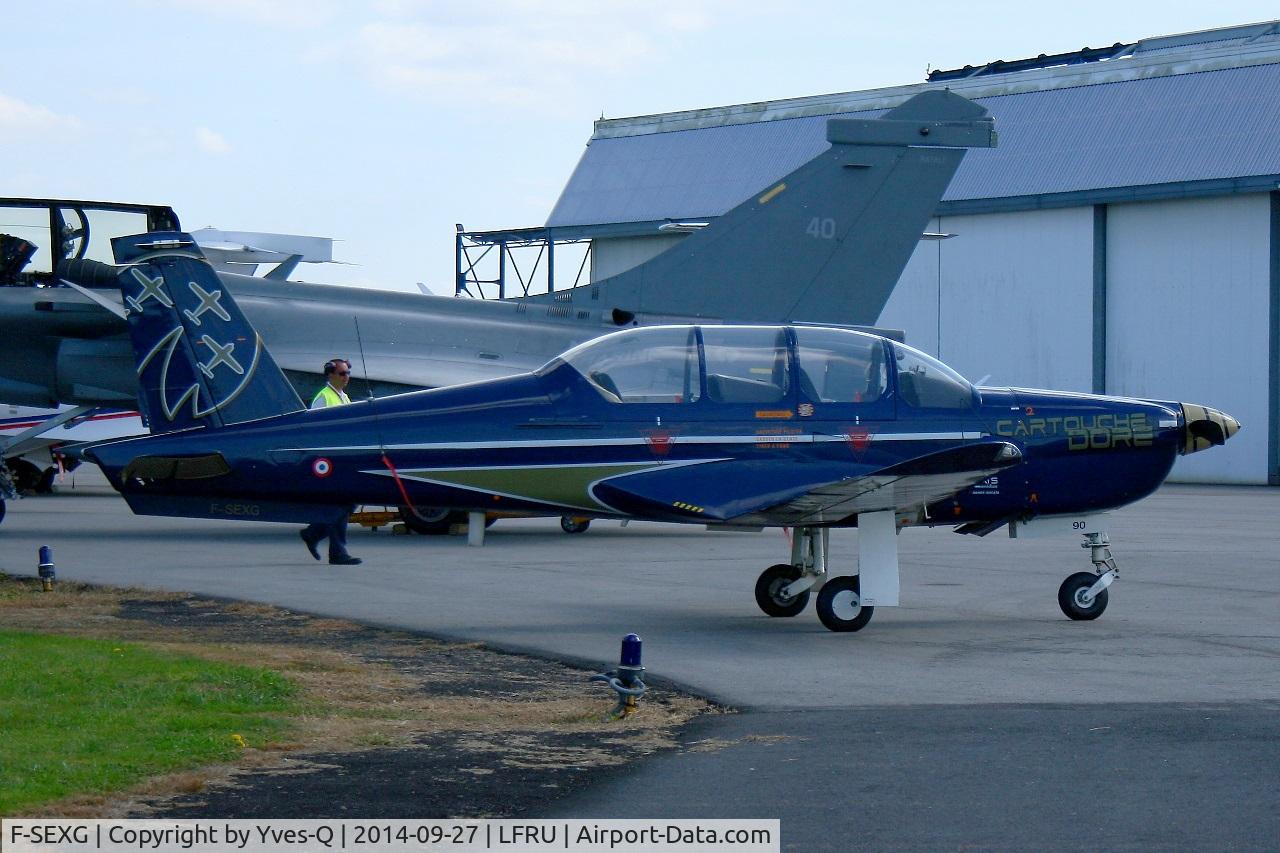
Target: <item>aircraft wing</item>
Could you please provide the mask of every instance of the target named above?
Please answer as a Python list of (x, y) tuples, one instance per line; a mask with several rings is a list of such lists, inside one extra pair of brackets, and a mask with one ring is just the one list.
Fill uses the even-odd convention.
[(995, 441), (945, 450), (901, 463), (869, 475), (847, 478), (819, 486), (791, 499), (750, 514), (758, 519), (758, 523), (805, 525), (835, 522), (856, 513), (915, 509), (950, 497), (1023, 460), (1016, 445)]
[(785, 462), (771, 464), (730, 460), (690, 466), (667, 473), (661, 470), (616, 478), (596, 485), (596, 497), (619, 509), (634, 511), (642, 505), (651, 514), (658, 506), (686, 519), (691, 513), (712, 523), (794, 526), (833, 523), (862, 512), (912, 510), (948, 498), (1022, 460), (1021, 452), (1012, 443), (988, 441), (932, 453), (884, 468), (831, 480), (826, 466), (813, 466), (827, 471), (826, 479), (814, 479), (804, 467)]

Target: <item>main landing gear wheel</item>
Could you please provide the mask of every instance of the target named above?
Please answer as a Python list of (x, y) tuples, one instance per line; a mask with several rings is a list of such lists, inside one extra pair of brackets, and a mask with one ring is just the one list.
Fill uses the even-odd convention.
[(807, 606), (810, 596), (808, 589), (792, 597), (783, 597), (779, 591), (801, 577), (801, 569), (788, 564), (777, 564), (765, 570), (759, 577), (755, 586), (755, 599), (762, 612), (772, 617), (793, 617), (802, 612)]
[(1058, 602), (1063, 613), (1073, 620), (1087, 621), (1098, 618), (1105, 611), (1108, 601), (1108, 593), (1106, 589), (1101, 590), (1096, 596), (1089, 598), (1086, 593), (1099, 579), (1098, 575), (1086, 572), (1078, 572), (1067, 577), (1060, 587), (1058, 594)]
[(46, 471), (23, 459), (13, 459), (8, 461), (8, 466), (12, 475), (12, 482), (19, 493), (28, 494), (48, 494), (52, 492), (52, 485), (56, 470), (51, 468)]
[(422, 535), (447, 535), (452, 525), (466, 523), (467, 513), (436, 507), (400, 505), (398, 509), (400, 516), (408, 529)]
[(819, 593), (816, 606), (818, 616), (823, 625), (833, 632), (850, 632), (857, 631), (866, 626), (873, 615), (874, 606), (862, 606), (861, 601), (858, 576), (842, 576), (828, 580)]
[(590, 527), (590, 519), (567, 516), (562, 516), (560, 520), (560, 526), (565, 533), (572, 534), (584, 533)]

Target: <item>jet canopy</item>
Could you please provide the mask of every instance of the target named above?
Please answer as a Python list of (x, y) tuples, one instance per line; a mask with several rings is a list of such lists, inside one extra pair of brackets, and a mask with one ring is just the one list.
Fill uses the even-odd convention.
[(886, 403), (896, 389), (899, 400), (914, 408), (943, 409), (969, 408), (976, 401), (973, 386), (951, 369), (919, 350), (870, 334), (833, 327), (799, 326), (659, 326), (630, 329), (598, 338), (575, 347), (546, 366), (544, 372), (567, 363), (612, 403), (691, 403), (701, 401), (762, 405), (787, 403), (797, 391), (801, 399), (816, 403)]
[(160, 230), (179, 230), (178, 218), (171, 208), (165, 206), (54, 199), (0, 198), (0, 264), (0, 286), (13, 285), (52, 284), (60, 277), (67, 262), (87, 259), (109, 264), (114, 263), (111, 240), (116, 237)]

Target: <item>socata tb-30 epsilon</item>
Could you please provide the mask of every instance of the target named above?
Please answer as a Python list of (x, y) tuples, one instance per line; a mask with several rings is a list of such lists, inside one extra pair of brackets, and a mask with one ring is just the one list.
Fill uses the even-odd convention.
[[(1240, 426), (1221, 412), (1189, 404), (1041, 391), (975, 388), (945, 365), (914, 349), (872, 334), (821, 326), (652, 326), (621, 331), (578, 345), (532, 373), (308, 411), (188, 235), (175, 231), (118, 238), (114, 243), (139, 378), (141, 408), (154, 436), (95, 444), (87, 450), (137, 514), (308, 522), (336, 518), (353, 503), (434, 505), (466, 510), (642, 519), (730, 526), (794, 527), (791, 560), (764, 570), (756, 585), (756, 601), (771, 616), (797, 615), (815, 589), (822, 624), (835, 631), (859, 630), (877, 607), (898, 604), (897, 531), (905, 525), (955, 525), (972, 534), (1067, 517), (1090, 541), (1096, 572), (1071, 574), (1059, 590), (1059, 603), (1070, 618), (1093, 619), (1103, 611), (1116, 574), (1105, 534), (1094, 530), (1090, 515), (1135, 501), (1158, 488), (1178, 456), (1225, 442)], [(827, 578), (829, 529), (840, 525), (859, 528), (858, 575)]]

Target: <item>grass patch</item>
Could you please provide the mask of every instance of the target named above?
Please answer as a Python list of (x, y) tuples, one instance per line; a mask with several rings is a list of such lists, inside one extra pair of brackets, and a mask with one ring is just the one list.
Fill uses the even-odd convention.
[[(263, 605), (214, 601), (187, 594), (115, 589), (61, 581), (53, 592), (43, 593), (38, 580), (0, 574), (0, 816), (79, 817), (142, 817), (163, 811), (171, 797), (236, 788), (248, 777), (291, 779), (326, 768), (307, 756), (374, 750), (425, 750), (444, 734), (448, 744), (473, 743), (465, 761), (483, 764), (440, 788), (440, 803), (455, 803), (457, 785), (467, 786), (467, 802), (488, 803), (474, 814), (508, 815), (510, 800), (489, 790), (509, 767), (533, 767), (531, 743), (544, 739), (557, 766), (609, 766), (676, 745), (671, 734), (686, 720), (709, 709), (703, 700), (651, 687), (641, 713), (624, 721), (605, 721), (612, 695), (587, 681), (588, 672), (492, 651), (477, 643), (442, 643), (403, 632), (375, 630), (343, 620), (313, 617)], [(598, 740), (599, 748), (565, 753), (556, 738), (578, 735)], [(428, 796), (415, 806), (415, 816), (447, 817), (451, 812)], [(341, 808), (361, 803), (358, 780)], [(315, 805), (317, 815), (340, 808), (324, 799)]]
[(0, 814), (7, 814), (74, 793), (118, 791), (154, 774), (237, 758), (246, 746), (263, 746), (289, 734), (285, 715), (297, 712), (297, 688), (288, 680), (269, 670), (200, 659), (143, 646), (106, 640), (0, 631)]

